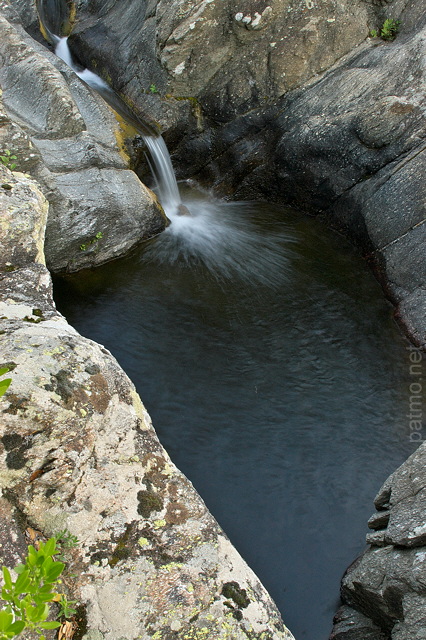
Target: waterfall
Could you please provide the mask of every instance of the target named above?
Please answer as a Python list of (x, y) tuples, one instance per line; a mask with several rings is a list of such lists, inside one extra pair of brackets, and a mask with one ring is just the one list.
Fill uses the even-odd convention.
[(162, 137), (156, 133), (153, 127), (136, 116), (102, 78), (88, 69), (79, 67), (73, 60), (68, 44), (68, 37), (60, 38), (48, 31), (55, 48), (55, 54), (65, 62), (76, 74), (83, 81), (103, 97), (108, 104), (128, 122), (133, 125), (142, 137), (151, 156), (154, 167), (154, 175), (157, 181), (160, 201), (166, 213), (171, 215), (176, 214), (188, 213), (187, 209), (182, 206), (176, 179), (167, 147)]
[(166, 213), (172, 210), (178, 213), (182, 213), (182, 207), (178, 187), (176, 180), (169, 153), (163, 138), (160, 136), (155, 137), (151, 136), (142, 136), (147, 147), (151, 155), (155, 168), (154, 173), (157, 180), (159, 192), (161, 196), (161, 201)]
[(56, 35), (59, 9), (62, 5), (60, 0), (37, 0), (40, 19), (45, 35), (54, 48), (56, 55), (66, 63), (80, 79), (97, 92), (119, 115), (136, 129), (145, 143), (151, 159), (150, 166), (157, 183), (159, 199), (171, 224), (145, 248), (144, 259), (159, 263), (166, 263), (178, 267), (187, 266), (195, 269), (202, 263), (219, 281), (236, 278), (248, 286), (259, 283), (265, 286), (280, 287), (288, 271), (288, 248), (292, 240), (287, 234), (266, 232), (257, 226), (252, 208), (248, 203), (227, 203), (219, 201), (205, 193), (200, 193), (188, 188), (182, 190), (183, 204), (167, 147), (156, 126), (149, 118), (139, 118), (101, 77), (75, 62), (70, 51), (67, 38)]

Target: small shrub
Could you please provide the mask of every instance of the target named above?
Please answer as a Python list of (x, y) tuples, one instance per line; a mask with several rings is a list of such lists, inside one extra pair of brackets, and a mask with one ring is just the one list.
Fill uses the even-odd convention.
[(33, 545), (28, 545), (28, 554), (24, 564), (17, 565), (14, 570), (18, 575), (17, 579), (13, 582), (10, 570), (3, 565), (3, 573), (4, 585), (1, 592), (1, 597), (7, 606), (0, 610), (0, 640), (8, 640), (18, 635), (25, 630), (35, 631), (39, 636), (39, 640), (45, 640), (44, 630), (60, 628), (61, 623), (57, 621), (47, 621), (50, 611), (48, 603), (55, 602), (61, 603), (63, 596), (55, 592), (56, 585), (60, 582), (59, 578), (65, 566), (62, 562), (52, 559), (56, 551), (56, 540), (53, 536), (45, 543), (39, 541), (37, 550)]
[(17, 159), (17, 156), (12, 154), (10, 150), (6, 149), (7, 150), (3, 151), (3, 155), (0, 155), (0, 160), (2, 164), (8, 168), (13, 171), (16, 167), (16, 163), (12, 162), (12, 161)]
[(384, 22), (382, 27), (380, 31), (380, 36), (383, 40), (390, 41), (394, 40), (398, 33), (400, 25), (400, 21), (392, 19), (386, 19)]
[(385, 20), (382, 26), (379, 30), (375, 29), (371, 29), (369, 32), (369, 37), (374, 38), (380, 38), (386, 41), (391, 41), (395, 39), (398, 33), (401, 22), (390, 18)]

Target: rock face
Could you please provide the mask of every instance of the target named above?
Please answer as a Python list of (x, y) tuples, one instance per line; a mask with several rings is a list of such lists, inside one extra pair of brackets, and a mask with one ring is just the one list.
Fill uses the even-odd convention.
[[(78, 1), (77, 20), (70, 44), (85, 64), (95, 69), (140, 110), (152, 112), (164, 129), (180, 177), (193, 178), (231, 198), (259, 198), (279, 201), (316, 213), (326, 214), (338, 227), (351, 235), (371, 260), (387, 294), (397, 308), (396, 316), (417, 345), (426, 346), (425, 262), (423, 258), (425, 194), (424, 172), (425, 92), (425, 15), (420, 2), (399, 0), (388, 2), (316, 0), (254, 0), (241, 6), (237, 2), (206, 0), (138, 3), (98, 2)], [(367, 37), (371, 28), (379, 29), (386, 17), (401, 20), (401, 30), (394, 43)]]
[[(155, 197), (128, 168), (128, 163), (119, 145), (122, 135), (118, 122), (103, 101), (84, 85), (66, 65), (28, 37), (18, 25), (13, 25), (0, 15), (0, 85), (2, 92), (0, 147), (10, 149), (17, 157), (18, 168), (36, 177), (50, 203), (50, 208), (46, 232), (46, 257), (49, 268), (55, 271), (71, 271), (105, 262), (125, 253), (137, 243), (158, 233), (166, 227), (166, 218)], [(9, 6), (9, 16), (14, 14)]]
[(342, 582), (342, 598), (345, 604), (337, 614), (331, 640), (419, 640), (424, 637), (426, 614), (425, 586), (426, 582), (426, 477), (425, 464), (426, 446), (424, 443), (385, 483), (375, 499), (376, 513), (369, 519), (369, 527), (375, 531), (367, 536), (368, 549), (347, 571)]
[[(90, 54), (103, 63), (115, 86), (124, 90), (136, 102), (140, 101), (142, 91), (154, 83), (162, 93), (178, 96), (195, 96), (201, 102), (204, 112), (216, 122), (230, 119), (279, 96), (326, 69), (365, 38), (370, 26), (374, 26), (376, 19), (373, 5), (359, 0), (324, 1), (318, 0), (252, 0), (239, 3), (234, 0), (172, 0), (158, 0), (148, 3), (128, 3), (125, 10), (119, 0), (106, 3), (81, 0), (78, 4), (78, 23), (75, 30), (75, 43), (86, 64), (90, 64)], [(114, 52), (120, 52), (118, 60)]]
[(234, 198), (272, 199), (327, 216), (336, 226), (350, 235), (374, 265), (387, 295), (397, 307), (397, 316), (415, 342), (426, 348), (426, 263), (424, 259), (426, 189), (424, 180), (426, 119), (424, 110), (426, 81), (424, 63), (426, 26), (388, 43), (369, 41), (360, 46), (342, 62), (304, 89), (289, 93), (271, 107), (253, 111), (197, 138), (191, 137), (181, 141), (175, 152), (178, 165), (204, 183), (214, 183), (220, 192)]
[(12, 385), (0, 402), (0, 429), (1, 485), (0, 510), (1, 562), (13, 566), (26, 546), (23, 531), (29, 525), (46, 537), (65, 529), (79, 538), (77, 546), (68, 552), (64, 587), (78, 602), (79, 636), (89, 640), (118, 640), (191, 638), (292, 640), (293, 636), (283, 625), (278, 612), (262, 585), (236, 552), (187, 479), (175, 467), (159, 443), (148, 416), (130, 381), (107, 350), (78, 334), (56, 310), (52, 300), (50, 276), (43, 263), (43, 237), (48, 205), (38, 186), (32, 180), (0, 166), (1, 254), (0, 306), (1, 328), (0, 334), (1, 364), (11, 368)]
[[(425, 16), (423, 4), (412, 0), (251, 0), (240, 5), (230, 0), (156, 0), (124, 4), (118, 0), (79, 0), (71, 46), (82, 62), (99, 73), (140, 112), (154, 114), (174, 152), (175, 165), (181, 177), (193, 177), (231, 198), (259, 198), (279, 201), (323, 215), (354, 239), (371, 261), (400, 320), (415, 343), (426, 349), (425, 200)], [(72, 586), (87, 607), (90, 638), (151, 637), (164, 639), (286, 637), (275, 611), (255, 579), (247, 571), (188, 484), (174, 468), (159, 445), (129, 382), (110, 356), (69, 328), (52, 306), (47, 273), (39, 261), (42, 223), (29, 241), (7, 254), (7, 269), (16, 268), (3, 279), (6, 332), (2, 336), (9, 361), (18, 364), (6, 402), (7, 427), (3, 441), (7, 492), (0, 505), (6, 521), (18, 523), (21, 512), (47, 534), (65, 525), (83, 541), (74, 561), (84, 578)], [(23, 158), (23, 169), (38, 177), (51, 204), (46, 243), (49, 263), (57, 269), (81, 267), (89, 255), (79, 247), (83, 243), (93, 255), (102, 248), (95, 241), (100, 228), (96, 219), (85, 236), (72, 237), (80, 179), (84, 185), (86, 217), (104, 196), (106, 210), (116, 206), (122, 196), (104, 186), (98, 195), (86, 188), (95, 179), (128, 174), (111, 136), (105, 138), (90, 114), (111, 126), (109, 111), (86, 91), (71, 72), (26, 40), (16, 23), (18, 14), (32, 34), (37, 29), (31, 0), (2, 0), (0, 4), (7, 18), (0, 46), (9, 63), (27, 60), (41, 69), (30, 103), (21, 105), (28, 90), (11, 64), (2, 67), (5, 107), (0, 135), (6, 130), (5, 144)], [(344, 603), (336, 618), (332, 640), (423, 640), (425, 624), (425, 448), (424, 444), (386, 483), (376, 500), (378, 512), (370, 521), (369, 549), (348, 571), (341, 586)], [(370, 28), (379, 28), (387, 16), (401, 20), (401, 31), (394, 43), (366, 38)], [(10, 533), (2, 530), (5, 549), (24, 547), (17, 523)], [(75, 263), (60, 264), (63, 249), (56, 246), (64, 236), (71, 238)], [(125, 615), (116, 620), (111, 603), (119, 591)], [(38, 201), (36, 188), (27, 182), (24, 187), (32, 203)], [(10, 235), (20, 239), (21, 230), (9, 220)], [(33, 108), (46, 99), (50, 108)], [(45, 86), (55, 94), (43, 99)], [(93, 485), (100, 488), (96, 498), (91, 495)]]

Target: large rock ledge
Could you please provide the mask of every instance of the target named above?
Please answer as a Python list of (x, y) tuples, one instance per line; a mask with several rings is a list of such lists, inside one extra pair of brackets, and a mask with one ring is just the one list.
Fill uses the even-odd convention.
[(19, 170), (27, 172), (37, 180), (50, 205), (46, 231), (45, 255), (48, 266), (52, 271), (73, 271), (98, 265), (125, 254), (139, 242), (160, 233), (167, 224), (165, 215), (155, 196), (129, 168), (123, 145), (123, 131), (111, 109), (56, 56), (29, 36), (20, 25), (12, 7), (4, 0), (0, 1), (0, 150), (12, 149)]
[(388, 478), (375, 499), (376, 512), (369, 520), (369, 526), (374, 532), (367, 535), (368, 550), (349, 567), (342, 581), (342, 599), (344, 604), (336, 616), (334, 629), (330, 640), (423, 640), (425, 636), (426, 620), (426, 526), (425, 522), (426, 504), (426, 471), (425, 466), (426, 444), (423, 444), (407, 461)]
[(188, 480), (175, 467), (158, 441), (148, 416), (132, 384), (110, 353), (99, 345), (79, 335), (54, 308), (49, 272), (44, 265), (43, 244), (48, 205), (37, 184), (30, 178), (0, 166), (1, 243), (0, 318), (1, 365), (7, 364), (12, 370), (12, 384), (0, 403), (1, 464), (0, 533), (1, 563), (13, 566), (26, 547), (24, 533), (27, 525), (48, 536), (67, 528), (80, 542), (70, 553), (64, 585), (81, 604), (78, 617), (85, 620), (76, 637), (88, 640), (149, 639), (235, 639), (290, 640), (294, 637), (285, 627), (276, 608), (263, 586), (236, 552)]

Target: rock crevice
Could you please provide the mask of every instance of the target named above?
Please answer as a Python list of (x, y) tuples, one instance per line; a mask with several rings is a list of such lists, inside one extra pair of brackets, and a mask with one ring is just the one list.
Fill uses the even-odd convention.
[[(223, 533), (188, 480), (176, 469), (158, 440), (147, 413), (130, 380), (107, 350), (78, 334), (54, 308), (50, 275), (43, 263), (43, 238), (48, 204), (35, 181), (0, 165), (0, 190), (2, 259), (0, 285), (0, 343), (2, 363), (12, 369), (12, 384), (0, 403), (0, 481), (1, 563), (14, 567), (26, 546), (24, 533), (28, 526), (47, 537), (66, 529), (79, 540), (68, 556), (65, 588), (85, 612), (86, 640), (105, 640), (186, 637), (194, 638), (291, 640), (293, 636), (284, 626), (274, 603)], [(226, 604), (225, 585), (233, 583), (246, 595), (244, 606)]]

